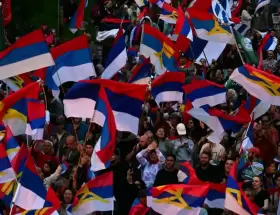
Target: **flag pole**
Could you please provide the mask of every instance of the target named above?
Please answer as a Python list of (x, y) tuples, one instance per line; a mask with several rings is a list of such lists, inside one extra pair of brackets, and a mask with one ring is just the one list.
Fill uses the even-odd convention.
[(5, 48), (5, 40), (4, 25), (3, 12), (2, 8), (3, 6), (1, 1), (0, 3), (0, 51), (3, 51)]
[(244, 61), (241, 53), (239, 47), (235, 38), (234, 33), (232, 27), (233, 26), (229, 26), (231, 32), (236, 46), (237, 48), (237, 50), (238, 52), (243, 65), (246, 63)]

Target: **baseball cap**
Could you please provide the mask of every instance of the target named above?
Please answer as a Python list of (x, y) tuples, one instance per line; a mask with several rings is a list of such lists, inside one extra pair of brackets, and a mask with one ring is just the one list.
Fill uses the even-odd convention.
[(260, 155), (260, 151), (257, 147), (253, 147), (246, 150), (249, 152), (251, 152), (258, 156)]
[(177, 132), (179, 135), (186, 135), (186, 128), (184, 124), (182, 123), (180, 123), (176, 126)]

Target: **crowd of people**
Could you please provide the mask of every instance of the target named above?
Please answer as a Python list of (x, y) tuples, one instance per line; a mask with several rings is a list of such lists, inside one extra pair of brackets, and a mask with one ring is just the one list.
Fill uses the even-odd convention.
[[(184, 114), (182, 105), (174, 102), (165, 102), (159, 107), (150, 95), (144, 105), (137, 136), (129, 132), (117, 132), (116, 148), (110, 162), (110, 167), (97, 173), (101, 174), (107, 171), (113, 171), (115, 204), (113, 215), (127, 215), (136, 198), (146, 207), (146, 188), (172, 184), (183, 184), (182, 173), (179, 167), (181, 163), (190, 162), (198, 179), (203, 182), (226, 183), (227, 178), (234, 163), (240, 159), (240, 147), (245, 135), (248, 125), (244, 126), (238, 134), (233, 137), (230, 132), (224, 132), (221, 143), (209, 138), (212, 131), (204, 123)], [(96, 143), (100, 136), (101, 128), (87, 119), (77, 118), (66, 118), (64, 114), (63, 100), (64, 94), (74, 83), (63, 84), (60, 97), (54, 97), (51, 91), (46, 90), (47, 106), (50, 116), (50, 123), (46, 125), (43, 141), (32, 141), (20, 136), (23, 143), (27, 145), (35, 161), (38, 173), (44, 182), (46, 188), (52, 186), (61, 202), (60, 215), (67, 215), (67, 205), (72, 203), (76, 192), (91, 179), (88, 171), (91, 164), (91, 157)], [(279, 108), (272, 105), (268, 112), (254, 121), (254, 146), (247, 150), (247, 164), (239, 173), (239, 179), (243, 183), (242, 188), (247, 197), (259, 207), (263, 214), (272, 215), (277, 213), (280, 192), (269, 193), (269, 188), (280, 189), (280, 148), (279, 143), (280, 115)], [(220, 57), (216, 60), (202, 59), (198, 62), (194, 62), (184, 52), (180, 53), (178, 64), (181, 72), (185, 72), (186, 76), (185, 84), (189, 84), (194, 79), (207, 79), (218, 84), (227, 86), (226, 103), (219, 105), (220, 109), (229, 114), (238, 108), (240, 104), (248, 98), (248, 94), (243, 87), (228, 79), (234, 69), (242, 65), (242, 54), (236, 45), (227, 45)], [(156, 8), (150, 7), (148, 13), (141, 21), (137, 18), (142, 11), (134, 1), (116, 2), (105, 0), (93, 5), (91, 9), (91, 17), (97, 32), (102, 28), (101, 20), (106, 17), (121, 18), (132, 21), (126, 36), (129, 42), (131, 30), (142, 23), (149, 24), (159, 29), (168, 36), (173, 26), (158, 19)], [(240, 12), (241, 22), (249, 25), (250, 29), (246, 35), (252, 42), (253, 49), (256, 53), (261, 39), (261, 32), (267, 30), (258, 28), (259, 17), (271, 15), (265, 11), (253, 14), (257, 3), (253, 0), (244, 0), (242, 9)], [(101, 42), (95, 41), (95, 32), (85, 32), (88, 38), (92, 59), (96, 72), (99, 76), (103, 73), (105, 63), (112, 44), (112, 37)], [(280, 76), (280, 38), (275, 51), (271, 50), (264, 54), (262, 70)], [(122, 68), (120, 75), (120, 81), (127, 82), (130, 76), (130, 72), (143, 56), (129, 56), (126, 66)], [(64, 40), (46, 26), (42, 24), (42, 29), (47, 37), (50, 48), (60, 45)], [(235, 214), (225, 209), (211, 208), (204, 204), (200, 214), (216, 215)], [(133, 39), (131, 46), (139, 51), (141, 36)], [(277, 34), (268, 20), (265, 27), (270, 27), (270, 31), (273, 36)], [(8, 209), (2, 204), (0, 199), (2, 214), (8, 214)], [(69, 164), (67, 171), (63, 172), (62, 165), (65, 161)], [(146, 215), (158, 214), (150, 208)], [(93, 212), (92, 214), (111, 214), (113, 212)], [(188, 1), (182, 1), (182, 7), (188, 7)], [(15, 38), (6, 37), (7, 45)], [(271, 10), (269, 4), (265, 10)], [(66, 10), (64, 14), (72, 13)], [(179, 2), (172, 1), (173, 5)]]

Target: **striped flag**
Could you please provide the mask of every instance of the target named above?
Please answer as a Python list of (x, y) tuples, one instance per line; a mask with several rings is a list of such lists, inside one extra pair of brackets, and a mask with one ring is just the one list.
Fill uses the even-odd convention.
[(257, 7), (256, 5), (255, 13), (261, 8), (269, 4), (270, 4), (271, 0), (258, 0)]
[(241, 23), (240, 24), (236, 24), (234, 25), (234, 29), (238, 32), (243, 36), (245, 35), (250, 28), (247, 24)]

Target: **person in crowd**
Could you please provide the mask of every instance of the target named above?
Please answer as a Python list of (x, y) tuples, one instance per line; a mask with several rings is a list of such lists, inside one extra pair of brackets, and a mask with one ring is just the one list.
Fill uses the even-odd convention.
[(165, 131), (163, 127), (159, 127), (161, 128), (158, 128), (155, 135), (158, 142), (158, 148), (163, 155), (166, 156), (167, 154), (171, 154), (172, 152), (172, 144), (170, 140), (166, 138), (165, 133)]
[(79, 160), (80, 154), (80, 153), (78, 149), (78, 143), (76, 137), (74, 136), (69, 135), (66, 139), (66, 144), (64, 149), (64, 153), (62, 159), (62, 160), (66, 161), (70, 164), (75, 165), (77, 165)]
[(261, 211), (264, 213), (266, 213), (268, 209), (269, 203), (269, 195), (268, 191), (263, 188), (263, 181), (262, 177), (258, 176), (256, 176), (253, 178), (252, 187), (253, 185), (253, 190), (255, 194), (254, 199), (254, 201), (259, 208), (261, 208)]
[(75, 195), (75, 191), (71, 189), (66, 189), (64, 192), (62, 201), (61, 202), (61, 206), (59, 210), (58, 211), (59, 215), (66, 215), (70, 213), (66, 211), (68, 210), (66, 209), (70, 209), (68, 208), (72, 205)]
[(274, 52), (272, 51), (267, 51), (267, 57), (264, 61), (263, 59), (262, 69), (267, 72), (272, 73), (274, 72), (276, 68), (276, 64), (277, 62), (274, 58)]
[(88, 131), (88, 125), (86, 125), (86, 124), (82, 122), (82, 118), (73, 118), (73, 123), (69, 123), (66, 127), (66, 131), (71, 134), (75, 136), (77, 136), (78, 140), (78, 141), (83, 140), (85, 139), (87, 131)]
[(143, 150), (136, 155), (136, 157), (141, 166), (142, 170), (142, 179), (145, 183), (146, 187), (150, 188), (151, 187), (153, 186), (155, 178), (157, 173), (162, 167), (165, 161), (165, 158), (161, 152), (158, 147), (158, 144), (154, 141), (148, 148)]

